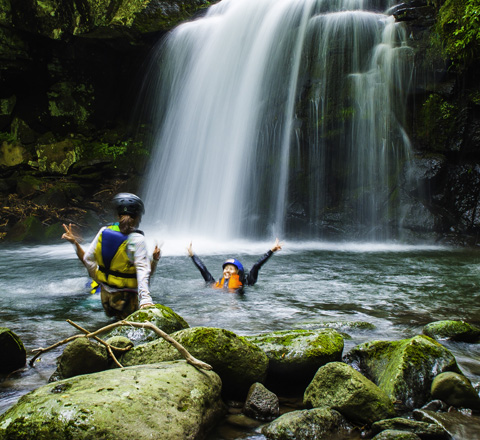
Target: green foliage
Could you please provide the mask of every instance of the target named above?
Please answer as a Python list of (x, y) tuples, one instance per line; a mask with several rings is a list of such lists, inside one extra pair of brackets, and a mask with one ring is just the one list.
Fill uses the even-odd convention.
[(0, 132), (0, 144), (4, 142), (10, 143), (14, 143), (17, 140), (15, 136), (8, 132)]
[(437, 26), (437, 30), (441, 38), (445, 52), (452, 60), (457, 65), (461, 67), (467, 67), (480, 57), (480, 0), (446, 0), (439, 11)]
[(454, 138), (456, 119), (458, 112), (457, 106), (447, 101), (437, 94), (430, 94), (423, 105), (419, 115), (418, 134), (431, 148), (437, 151), (443, 151), (446, 147), (448, 141)]
[(105, 142), (93, 143), (93, 155), (98, 157), (113, 158), (114, 160), (120, 157), (128, 155), (143, 156), (148, 156), (148, 152), (143, 146), (143, 142), (123, 141), (113, 144)]

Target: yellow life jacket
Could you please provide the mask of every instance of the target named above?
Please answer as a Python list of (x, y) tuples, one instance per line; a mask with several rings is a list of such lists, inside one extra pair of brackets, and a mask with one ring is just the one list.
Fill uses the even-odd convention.
[(127, 249), (128, 235), (122, 234), (119, 230), (118, 225), (113, 225), (108, 227), (100, 234), (94, 255), (98, 266), (95, 277), (96, 281), (100, 283), (104, 283), (116, 288), (137, 289), (136, 269), (134, 263), (129, 260), (126, 250)]
[(234, 290), (239, 289), (243, 287), (243, 283), (241, 282), (238, 274), (234, 274), (227, 280), (223, 277), (212, 286), (215, 288), (220, 289), (224, 288), (225, 280), (228, 284), (226, 288)]

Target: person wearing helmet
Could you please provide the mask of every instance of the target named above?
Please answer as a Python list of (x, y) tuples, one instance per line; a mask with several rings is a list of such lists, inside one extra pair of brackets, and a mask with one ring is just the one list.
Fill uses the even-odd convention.
[[(144, 204), (138, 196), (130, 193), (120, 193), (113, 197), (113, 205), (120, 221), (109, 226), (102, 227), (83, 256), (83, 262), (86, 267), (91, 278), (101, 285), (101, 301), (107, 316), (113, 316), (123, 319), (138, 309), (154, 305), (149, 290), (149, 280), (151, 272), (151, 265), (147, 252), (146, 244), (143, 232), (137, 229), (144, 213)], [(79, 253), (78, 246), (76, 246), (77, 256)]]
[(277, 238), (275, 243), (271, 249), (266, 253), (254, 264), (249, 272), (245, 273), (243, 265), (237, 259), (231, 258), (226, 260), (222, 265), (223, 271), (223, 275), (217, 282), (213, 277), (198, 256), (193, 252), (192, 243), (186, 248), (189, 256), (202, 275), (206, 283), (212, 287), (218, 289), (225, 289), (229, 291), (242, 292), (244, 286), (251, 286), (255, 284), (258, 278), (258, 274), (260, 269), (273, 254), (283, 247)]

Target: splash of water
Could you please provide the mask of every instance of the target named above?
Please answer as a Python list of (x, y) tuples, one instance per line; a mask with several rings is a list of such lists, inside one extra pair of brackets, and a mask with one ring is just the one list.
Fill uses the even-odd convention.
[(403, 125), (405, 100), (411, 75), (405, 33), (392, 17), (378, 12), (391, 6), (383, 3), (365, 5), (373, 11), (364, 11), (363, 1), (281, 0), (224, 0), (209, 9), (205, 17), (178, 27), (161, 43), (151, 71), (149, 94), (153, 99), (153, 120), (158, 129), (154, 142), (154, 151), (143, 192), (147, 210), (142, 226), (173, 236), (185, 235), (218, 239), (250, 238), (301, 233), (305, 237), (316, 238), (324, 236), (326, 218), (333, 213), (344, 221), (369, 229), (400, 215), (400, 204), (392, 200), (403, 163), (408, 159), (410, 147)]

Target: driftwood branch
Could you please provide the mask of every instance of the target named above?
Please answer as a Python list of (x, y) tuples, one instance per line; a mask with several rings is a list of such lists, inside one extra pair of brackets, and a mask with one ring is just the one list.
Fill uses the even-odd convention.
[[(116, 359), (112, 351), (112, 346), (98, 338), (98, 335), (104, 332), (119, 326), (130, 326), (140, 328), (147, 328), (152, 330), (158, 335), (164, 339), (177, 349), (187, 362), (197, 368), (208, 370), (213, 369), (210, 365), (193, 357), (184, 347), (169, 335), (161, 330), (150, 322), (141, 323), (126, 321), (123, 320), (106, 326), (99, 329), (94, 332), (90, 332), (69, 320), (66, 321), (84, 333), (85, 334), (75, 335), (58, 342), (46, 348), (39, 348), (34, 350), (35, 356), (29, 361), (29, 365), (33, 366), (34, 362), (41, 354), (51, 350), (59, 346), (70, 342), (76, 339), (84, 337), (87, 338), (93, 338), (99, 342), (107, 346), (109, 353), (118, 366), (123, 367)], [(128, 349), (113, 347), (116, 350), (125, 351)]]

